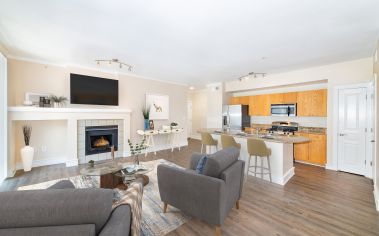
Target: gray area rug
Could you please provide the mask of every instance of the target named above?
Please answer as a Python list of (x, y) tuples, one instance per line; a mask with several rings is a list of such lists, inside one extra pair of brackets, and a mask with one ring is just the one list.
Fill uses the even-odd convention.
[[(164, 214), (162, 210), (163, 204), (160, 199), (157, 178), (157, 166), (160, 164), (165, 164), (182, 168), (171, 162), (161, 159), (158, 160), (141, 163), (142, 164), (153, 167), (153, 170), (147, 174), (150, 181), (148, 185), (144, 188), (142, 212), (142, 235), (147, 236), (160, 236), (165, 235), (179, 227), (190, 219), (190, 217), (184, 215), (181, 211), (170, 206), (168, 211)], [(62, 180), (69, 180), (74, 184), (76, 188), (99, 188), (99, 177), (91, 177), (78, 175), (78, 176), (54, 180), (37, 184), (19, 187), (18, 190), (45, 189)]]

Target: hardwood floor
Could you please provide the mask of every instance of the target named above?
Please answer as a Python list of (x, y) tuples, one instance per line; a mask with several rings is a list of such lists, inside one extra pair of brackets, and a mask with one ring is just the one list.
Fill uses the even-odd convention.
[[(240, 210), (233, 209), (228, 216), (222, 228), (222, 235), (226, 236), (237, 235), (348, 235), (379, 235), (379, 215), (375, 208), (373, 193), (372, 181), (364, 177), (345, 173), (326, 170), (322, 168), (303, 164), (296, 164), (295, 175), (284, 187), (261, 180), (250, 176), (244, 186), (243, 196), (239, 202)], [(14, 190), (20, 186), (33, 184), (54, 179), (78, 175), (80, 166), (67, 168), (63, 165), (54, 165), (52, 166), (34, 168), (30, 173), (17, 172), (15, 177), (4, 181), (0, 187), (0, 191)], [(168, 150), (158, 152), (156, 156), (149, 154), (147, 158), (143, 157), (140, 159), (144, 161), (163, 158), (182, 166), (187, 166), (191, 152), (200, 150), (200, 141), (190, 139), (189, 146), (179, 151), (172, 153)], [(214, 235), (214, 227), (195, 219), (188, 222), (169, 234), (169, 236), (184, 235), (189, 236)], [(170, 206), (166, 211), (170, 212)]]

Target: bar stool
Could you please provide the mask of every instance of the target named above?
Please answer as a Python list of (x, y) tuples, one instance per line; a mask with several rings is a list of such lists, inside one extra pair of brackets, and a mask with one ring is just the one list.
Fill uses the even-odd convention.
[[(247, 144), (249, 156), (247, 174), (252, 173), (256, 177), (257, 174), (261, 174), (261, 178), (263, 179), (263, 175), (269, 175), (270, 182), (272, 182), (271, 172), (270, 161), (271, 149), (267, 148), (267, 147), (264, 141), (256, 139), (247, 139)], [(250, 161), (252, 156), (255, 156), (255, 165), (251, 166)], [(263, 158), (267, 158), (267, 164), (268, 168), (264, 167), (263, 162)], [(260, 166), (258, 166), (257, 159), (258, 161), (258, 156), (260, 159)], [(259, 168), (261, 172), (257, 172), (257, 168)], [(251, 171), (250, 168), (254, 168), (254, 171)]]
[(234, 138), (233, 136), (229, 135), (222, 134), (221, 137), (221, 141), (222, 149), (225, 149), (231, 147), (235, 147), (239, 149), (241, 149), (241, 144), (237, 143)]
[(201, 153), (203, 153), (203, 148), (205, 144), (205, 153), (207, 149), (207, 146), (211, 146), (209, 147), (215, 146), (216, 148), (216, 152), (218, 149), (218, 141), (212, 138), (211, 134), (204, 132), (202, 132), (201, 135), (201, 143), (202, 141), (201, 148)]

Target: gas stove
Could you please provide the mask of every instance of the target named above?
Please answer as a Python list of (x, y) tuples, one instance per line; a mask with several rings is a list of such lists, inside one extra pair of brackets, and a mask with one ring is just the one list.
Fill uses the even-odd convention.
[(280, 135), (294, 135), (294, 133), (298, 131), (299, 127), (299, 124), (295, 122), (277, 121), (276, 122), (272, 122), (272, 127), (266, 130), (271, 134)]

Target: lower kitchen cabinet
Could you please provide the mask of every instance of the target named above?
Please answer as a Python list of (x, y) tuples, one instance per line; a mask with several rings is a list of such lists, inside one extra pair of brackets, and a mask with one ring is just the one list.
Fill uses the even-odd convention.
[(301, 161), (324, 166), (326, 163), (326, 136), (327, 135), (323, 134), (303, 133), (299, 133), (296, 135), (307, 137), (311, 140), (307, 143), (294, 144), (294, 154), (295, 160)]

